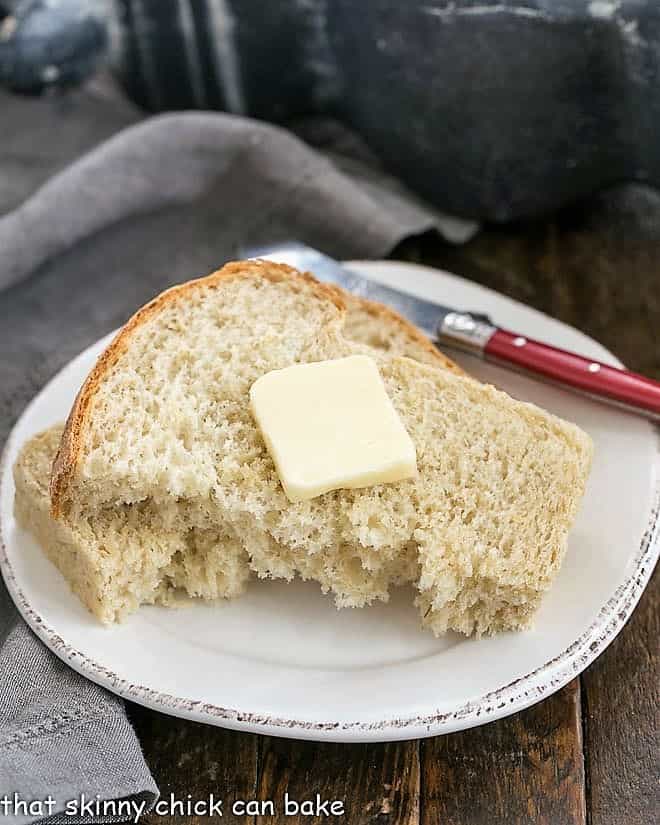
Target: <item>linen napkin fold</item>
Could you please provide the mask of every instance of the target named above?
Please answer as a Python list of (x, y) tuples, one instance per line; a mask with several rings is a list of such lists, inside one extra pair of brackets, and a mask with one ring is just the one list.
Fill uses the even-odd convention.
[[(32, 395), (76, 353), (122, 322), (143, 302), (170, 284), (206, 273), (236, 255), (240, 246), (296, 238), (338, 257), (381, 257), (406, 236), (435, 227), (461, 241), (473, 227), (439, 216), (357, 155), (337, 163), (282, 129), (238, 117), (204, 112), (157, 116), (129, 126), (58, 172), (16, 205), (11, 200), (25, 183), (16, 170), (16, 154), (4, 151), (0, 136), (0, 212), (3, 202), (13, 205), (0, 220), (0, 444)], [(0, 582), (0, 820), (20, 824), (46, 818), (54, 822), (112, 822), (113, 812), (64, 809), (66, 803), (84, 796), (108, 800), (130, 800), (148, 809), (159, 794), (120, 700), (76, 674), (51, 654), (24, 625)], [(28, 155), (60, 127), (70, 129), (75, 109), (31, 102), (46, 107), (37, 112), (33, 146), (23, 145), (25, 175), (32, 173)], [(55, 798), (54, 809), (16, 807), (16, 801), (42, 801)], [(3, 167), (14, 171), (4, 178), (15, 188), (3, 193)], [(138, 115), (122, 113), (124, 121), (138, 120)], [(331, 129), (328, 150), (337, 145)], [(82, 145), (90, 141), (75, 131)], [(14, 128), (15, 148), (21, 142)]]
[[(42, 819), (55, 823), (111, 822), (133, 818), (140, 811), (147, 811), (158, 798), (158, 790), (146, 764), (137, 738), (128, 720), (121, 700), (71, 670), (38, 641), (28, 628), (9, 607), (6, 591), (0, 594), (0, 618), (3, 634), (0, 650), (0, 822), (8, 821), (19, 825)], [(121, 809), (116, 803), (125, 800)]]

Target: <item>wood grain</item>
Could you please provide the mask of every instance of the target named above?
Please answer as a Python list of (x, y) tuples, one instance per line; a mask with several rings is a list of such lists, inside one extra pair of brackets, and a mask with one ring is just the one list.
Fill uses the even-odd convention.
[(587, 793), (591, 816), (591, 825), (649, 825), (660, 818), (660, 785), (658, 781), (660, 764), (659, 721), (658, 641), (660, 637), (660, 577), (657, 572), (626, 628), (606, 651), (583, 675), (583, 711), (585, 731), (585, 751), (588, 762)]
[[(317, 792), (323, 799), (344, 801), (344, 814), (340, 817), (331, 817), (326, 821), (339, 821), (357, 825), (376, 823), (391, 825), (418, 825), (420, 782), (418, 741), (368, 745), (324, 744), (269, 738), (265, 738), (260, 766), (259, 797), (283, 800), (285, 792), (295, 800), (312, 799)], [(288, 822), (292, 825), (317, 821), (307, 816), (276, 816), (257, 820), (260, 825)]]
[[(599, 194), (586, 203), (575, 204), (552, 218), (503, 227), (488, 227), (470, 243), (462, 247), (450, 247), (431, 235), (405, 243), (394, 255), (451, 270), (531, 305), (581, 329), (603, 343), (629, 367), (660, 380), (660, 194), (643, 186), (630, 186)], [(657, 820), (660, 804), (658, 778), (658, 721), (660, 576), (656, 573), (632, 618), (610, 648), (581, 677), (582, 689), (587, 810), (591, 825), (644, 825)]]
[(584, 825), (586, 818), (582, 748), (579, 681), (575, 680), (558, 693), (536, 706), (516, 715), (482, 727), (424, 741), (421, 750), (422, 788), (421, 825), (570, 825)]
[(243, 734), (160, 714), (139, 706), (130, 704), (129, 709), (130, 716), (138, 734), (149, 766), (161, 792), (161, 800), (169, 801), (171, 793), (175, 799), (185, 802), (189, 799), (194, 802), (208, 800), (210, 795), (224, 800), (223, 816), (189, 815), (186, 810), (175, 810), (172, 815), (148, 814), (139, 821), (148, 825), (214, 825), (240, 823), (244, 825), (250, 821), (244, 817), (232, 815), (231, 806), (236, 799), (254, 799), (256, 792), (258, 736), (249, 734)]
[(660, 194), (644, 187), (626, 187), (594, 197), (590, 201), (566, 209), (553, 218), (499, 227), (487, 227), (465, 246), (453, 246), (442, 242), (432, 234), (403, 242), (391, 257), (419, 262), (454, 272), (532, 306), (580, 329), (600, 341), (629, 367), (660, 379)]

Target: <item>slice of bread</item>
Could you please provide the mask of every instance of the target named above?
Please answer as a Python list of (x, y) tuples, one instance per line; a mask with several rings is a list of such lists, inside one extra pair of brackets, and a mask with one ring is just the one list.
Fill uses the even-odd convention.
[(18, 524), (34, 536), (49, 559), (56, 565), (80, 600), (101, 622), (108, 623), (116, 621), (145, 603), (177, 604), (182, 594), (209, 599), (236, 597), (244, 591), (249, 575), (248, 557), (237, 537), (228, 531), (196, 530), (182, 532), (153, 525), (148, 503), (127, 507), (104, 508), (92, 517), (72, 520), (54, 520), (50, 512), (49, 482), (51, 469), (62, 435), (63, 426), (56, 426), (30, 439), (24, 446), (14, 466), (16, 492), (14, 510)]
[[(91, 519), (52, 519), (49, 486), (53, 462), (60, 444), (63, 426), (59, 425), (34, 437), (24, 446), (14, 467), (16, 491), (15, 514), (20, 525), (34, 535), (50, 560), (60, 569), (74, 592), (94, 615), (106, 624), (119, 620), (142, 604), (157, 603), (171, 605), (182, 602), (182, 594), (206, 599), (233, 598), (244, 591), (250, 575), (249, 557), (238, 538), (227, 530), (223, 535), (213, 530), (158, 530), (149, 520), (149, 508), (144, 505), (104, 508)], [(353, 340), (387, 352), (401, 354), (457, 372), (461, 369), (442, 354), (418, 330), (389, 308), (342, 292), (348, 305), (346, 334)], [(363, 591), (362, 600), (367, 600), (369, 593), (386, 593), (391, 580), (411, 581), (416, 573), (417, 559), (410, 553), (397, 564), (401, 571), (390, 571), (384, 582), (362, 573), (362, 585), (355, 579), (354, 587)], [(338, 552), (335, 565), (346, 563)], [(315, 572), (310, 564), (309, 577)]]
[[(423, 619), (438, 634), (448, 629), (481, 633), (525, 626), (562, 560), (568, 532), (584, 488), (591, 455), (591, 441), (578, 428), (462, 375), (351, 341), (344, 332), (347, 303), (339, 291), (281, 265), (252, 261), (228, 265), (218, 273), (164, 292), (134, 316), (102, 356), (80, 391), (66, 426), (53, 472), (51, 492), (53, 514), (69, 524), (93, 523), (103, 511), (148, 509), (151, 528), (187, 535), (192, 530), (235, 534), (259, 576), (314, 578), (343, 605), (359, 606), (387, 596), (392, 583), (416, 580)], [(248, 408), (248, 388), (263, 373), (295, 363), (340, 357), (355, 352), (369, 352), (377, 360), (386, 388), (417, 448), (418, 478), (356, 490), (339, 490), (295, 505), (288, 501)]]

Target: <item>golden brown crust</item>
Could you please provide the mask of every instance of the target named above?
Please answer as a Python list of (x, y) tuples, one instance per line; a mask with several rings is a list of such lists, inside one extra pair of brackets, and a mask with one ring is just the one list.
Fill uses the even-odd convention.
[(161, 293), (137, 311), (127, 322), (101, 355), (79, 391), (67, 420), (58, 452), (54, 460), (50, 485), (51, 513), (56, 518), (61, 516), (67, 488), (72, 477), (80, 454), (82, 433), (86, 424), (92, 400), (104, 376), (115, 364), (128, 347), (133, 332), (168, 305), (198, 288), (214, 289), (220, 284), (235, 278), (251, 277), (257, 275), (271, 281), (298, 280), (310, 285), (319, 297), (331, 301), (341, 312), (345, 313), (345, 304), (338, 290), (331, 286), (320, 282), (308, 273), (301, 273), (289, 266), (260, 260), (230, 262), (218, 270), (206, 276), (174, 286)]
[(350, 309), (351, 305), (358, 306), (369, 315), (387, 324), (398, 326), (406, 336), (418, 346), (427, 352), (439, 366), (456, 374), (465, 375), (464, 370), (446, 356), (415, 326), (398, 313), (382, 303), (368, 300), (344, 291), (339, 290), (346, 306)]
[(87, 422), (92, 400), (104, 376), (117, 362), (128, 346), (134, 331), (168, 305), (197, 288), (215, 289), (218, 285), (231, 279), (258, 276), (275, 282), (287, 280), (302, 281), (311, 286), (319, 297), (331, 301), (341, 313), (345, 314), (348, 303), (359, 304), (362, 309), (374, 317), (398, 326), (411, 340), (431, 354), (438, 365), (455, 373), (464, 374), (460, 368), (446, 357), (415, 327), (387, 306), (351, 295), (337, 286), (320, 282), (309, 273), (301, 273), (287, 265), (259, 260), (231, 262), (209, 275), (174, 286), (158, 295), (135, 313), (126, 323), (101, 355), (79, 391), (67, 420), (58, 452), (54, 460), (50, 485), (51, 511), (56, 518), (62, 515), (67, 488), (73, 476), (81, 449), (82, 433)]

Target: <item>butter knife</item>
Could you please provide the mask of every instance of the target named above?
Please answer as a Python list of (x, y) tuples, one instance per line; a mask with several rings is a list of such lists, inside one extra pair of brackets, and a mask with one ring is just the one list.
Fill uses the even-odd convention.
[(246, 257), (261, 258), (288, 264), (302, 271), (309, 271), (320, 280), (333, 283), (361, 297), (389, 305), (414, 324), (439, 345), (464, 351), (500, 365), (584, 394), (596, 400), (618, 406), (656, 421), (660, 420), (660, 383), (636, 373), (587, 358), (499, 327), (486, 315), (476, 312), (462, 311), (424, 300), (372, 281), (352, 271), (335, 260), (313, 248), (294, 241), (248, 250)]

